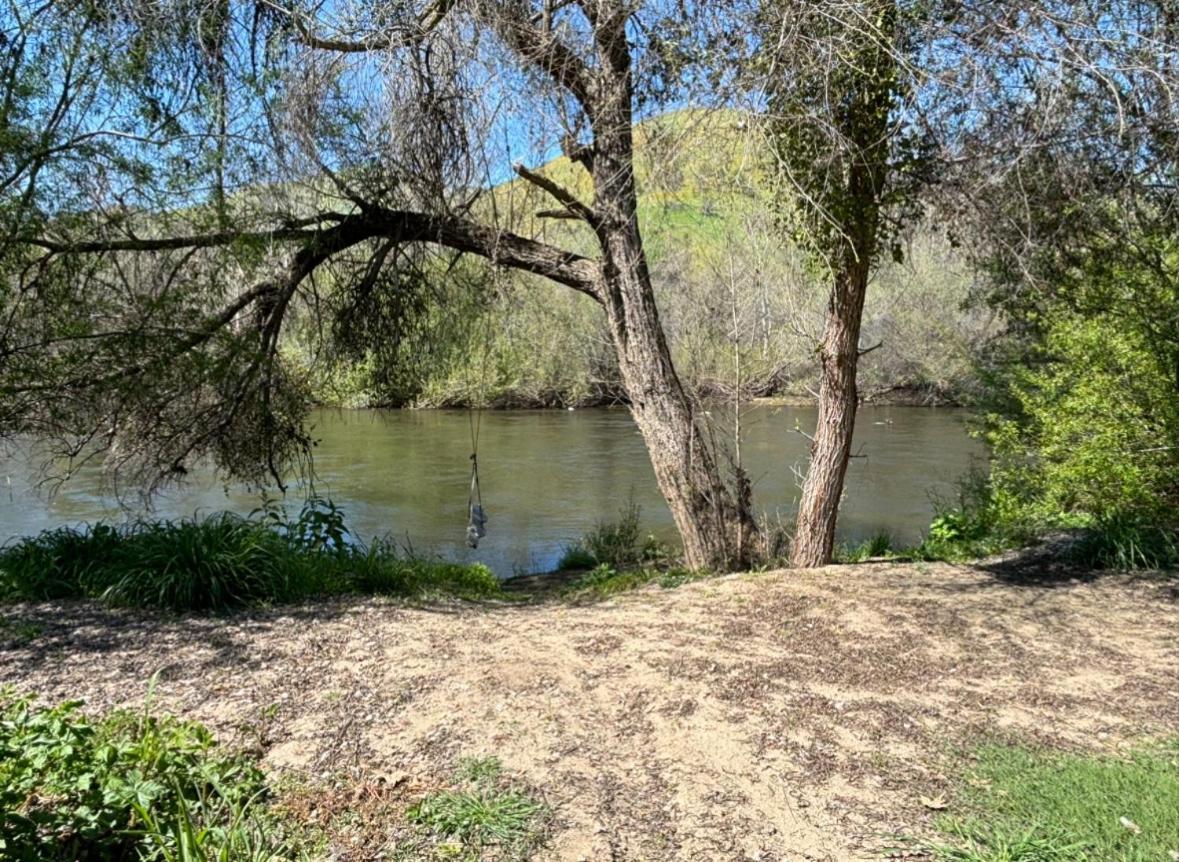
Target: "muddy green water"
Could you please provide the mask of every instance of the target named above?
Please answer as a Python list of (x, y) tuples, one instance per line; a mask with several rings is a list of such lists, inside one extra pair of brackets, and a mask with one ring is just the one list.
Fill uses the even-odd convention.
[[(630, 493), (642, 507), (644, 529), (671, 540), (675, 535), (669, 514), (657, 488), (642, 441), (625, 409), (487, 412), (481, 418), (480, 469), (489, 535), (475, 552), (464, 547), (470, 444), (469, 415), (460, 411), (322, 411), (315, 416), (317, 489), (345, 508), (350, 525), (361, 538), (389, 534), (418, 551), (458, 560), (484, 561), (501, 575), (550, 569), (565, 547), (601, 519), (613, 517)], [(860, 410), (854, 451), (840, 522), (840, 538), (851, 543), (884, 528), (903, 541), (917, 540), (931, 518), (931, 495), (952, 493), (954, 483), (983, 452), (967, 433), (965, 411), (941, 409), (884, 407)], [(0, 461), (0, 538), (28, 535), (50, 527), (100, 519), (116, 521), (138, 514), (127, 510), (104, 488), (97, 471), (80, 475), (50, 496), (37, 489), (25, 463), (17, 456)], [(796, 424), (809, 434), (815, 422), (814, 409), (758, 406), (744, 415), (743, 458), (754, 484), (755, 506), (768, 517), (789, 521), (798, 492), (795, 471), (805, 464), (807, 441), (794, 431)], [(210, 475), (196, 475), (190, 483), (155, 500), (152, 515), (169, 518), (225, 509), (246, 513), (257, 506), (258, 498), (235, 488), (227, 489)], [(300, 501), (291, 498), (287, 509), (297, 513)]]

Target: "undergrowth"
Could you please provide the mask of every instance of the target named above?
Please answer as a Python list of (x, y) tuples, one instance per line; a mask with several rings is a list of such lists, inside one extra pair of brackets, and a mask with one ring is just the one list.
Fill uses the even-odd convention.
[(1179, 856), (1179, 739), (1168, 744), (1125, 756), (1068, 754), (1008, 745), (988, 745), (976, 751), (954, 811), (936, 823), (946, 839), (929, 850), (939, 862), (1167, 862)]
[(247, 759), (222, 751), (202, 725), (148, 712), (117, 711), (94, 721), (83, 714), (77, 701), (50, 707), (8, 690), (0, 690), (0, 859), (11, 862), (77, 862), (130, 859), (193, 862), (220, 859), (255, 861), (296, 857), (274, 827), (260, 820), (265, 787), (262, 774)]
[(293, 602), (316, 596), (356, 593), (417, 597), (440, 593), (476, 599), (500, 594), (497, 578), (483, 565), (462, 565), (407, 556), (386, 540), (364, 545), (348, 533), (341, 510), (330, 502), (312, 498), (297, 519), (287, 521), (272, 509), (245, 518), (228, 513), (184, 521), (143, 521), (119, 528), (102, 523), (82, 528), (64, 527), (19, 540), (0, 549), (0, 601), (96, 598), (113, 605), (204, 611), (270, 603)]
[(666, 564), (671, 556), (670, 550), (653, 535), (643, 536), (641, 530), (641, 508), (631, 496), (620, 509), (618, 519), (611, 521), (600, 521), (577, 542), (568, 546), (558, 564), (558, 570), (564, 571), (590, 569), (603, 565), (619, 569), (642, 565)]

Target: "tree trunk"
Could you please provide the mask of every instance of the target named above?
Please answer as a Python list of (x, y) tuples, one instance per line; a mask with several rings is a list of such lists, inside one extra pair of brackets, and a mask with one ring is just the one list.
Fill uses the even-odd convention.
[(866, 260), (851, 259), (837, 275), (830, 300), (821, 349), (821, 377), (817, 424), (810, 452), (810, 463), (804, 483), (791, 551), (791, 565), (800, 568), (822, 566), (831, 562), (834, 550), (836, 522), (852, 443), (858, 398), (856, 377), (859, 355), (859, 338), (869, 270)]
[(676, 374), (658, 312), (637, 218), (637, 192), (634, 175), (629, 60), (624, 51), (614, 58), (616, 76), (600, 79), (611, 84), (599, 93), (594, 125), (594, 149), (588, 165), (594, 178), (596, 231), (603, 254), (603, 300), (631, 413), (648, 449), (657, 480), (681, 536), (688, 567), (724, 572), (749, 566), (757, 528), (751, 513), (743, 477), (736, 475), (738, 493), (734, 495), (723, 481), (716, 453), (698, 427), (692, 402)]

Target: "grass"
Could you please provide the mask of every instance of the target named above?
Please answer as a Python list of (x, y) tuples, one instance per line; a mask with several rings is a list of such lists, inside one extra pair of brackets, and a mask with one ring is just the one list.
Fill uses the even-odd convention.
[(1123, 757), (1070, 754), (1009, 745), (988, 745), (976, 750), (953, 815), (941, 818), (937, 825), (947, 839), (929, 848), (935, 859), (950, 862), (1171, 862), (1179, 852), (1179, 739)]
[(873, 534), (869, 539), (857, 545), (850, 546), (844, 545), (839, 547), (835, 554), (835, 561), (839, 563), (859, 563), (871, 559), (897, 556), (898, 550), (897, 546), (891, 534), (884, 530), (880, 530)]
[(428, 795), (407, 810), (406, 818), (423, 832), (422, 837), (432, 844), (436, 855), (467, 860), (481, 859), (485, 848), (495, 847), (497, 859), (526, 860), (544, 841), (549, 812), (547, 807), (526, 789), (506, 779), (501, 764), (496, 757), (466, 759), (460, 764), (455, 777), (455, 786)]
[(406, 557), (389, 542), (359, 543), (348, 534), (341, 511), (330, 503), (312, 500), (296, 520), (285, 522), (271, 513), (245, 518), (226, 513), (185, 521), (143, 521), (119, 528), (104, 524), (81, 528), (59, 528), (0, 548), (0, 601), (35, 601), (74, 598), (98, 599), (113, 605), (169, 609), (176, 611), (214, 611), (252, 605), (297, 602), (314, 596), (364, 594), (422, 597), (438, 595), (484, 598), (500, 594), (499, 582), (486, 567)]

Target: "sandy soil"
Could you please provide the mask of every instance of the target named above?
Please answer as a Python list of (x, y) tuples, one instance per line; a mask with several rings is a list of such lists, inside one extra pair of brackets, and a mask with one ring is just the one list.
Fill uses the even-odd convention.
[(271, 769), (417, 787), (436, 782), (463, 756), (492, 754), (541, 793), (556, 812), (547, 858), (573, 860), (842, 860), (879, 858), (897, 834), (919, 834), (932, 816), (923, 801), (949, 791), (948, 755), (985, 734), (1015, 735), (1053, 745), (1111, 749), (1179, 731), (1179, 592), (1166, 582), (1123, 578), (1028, 583), (1009, 560), (984, 566), (870, 565), (725, 577), (670, 590), (654, 587), (599, 604), (414, 608), (383, 600), (358, 600), (209, 619), (174, 618), (99, 609), (90, 604), (17, 606), (0, 609), (0, 617), (41, 625), (42, 633), (26, 644), (0, 626), (0, 680), (51, 699), (85, 698), (93, 709), (142, 703), (149, 676), (158, 671), (157, 707), (205, 721), (224, 739), (260, 749)]

